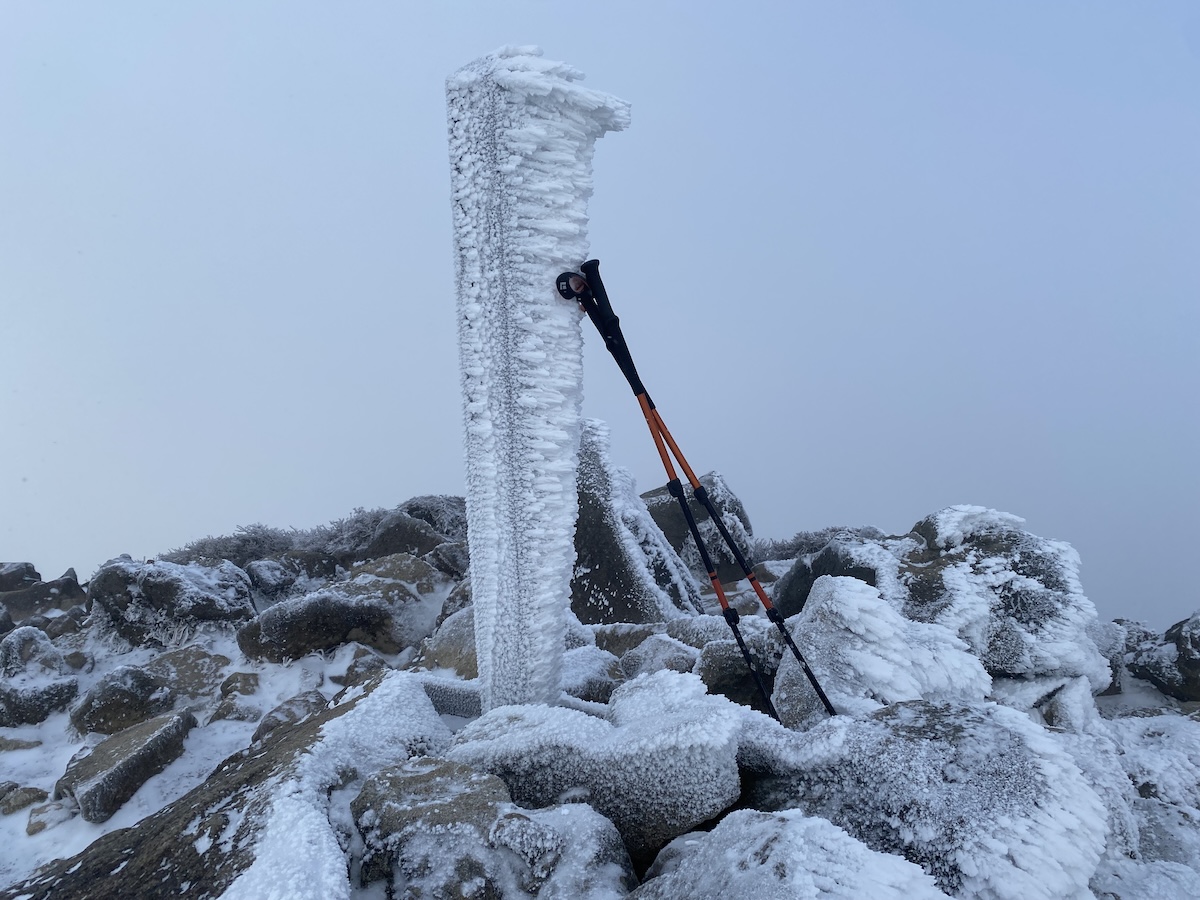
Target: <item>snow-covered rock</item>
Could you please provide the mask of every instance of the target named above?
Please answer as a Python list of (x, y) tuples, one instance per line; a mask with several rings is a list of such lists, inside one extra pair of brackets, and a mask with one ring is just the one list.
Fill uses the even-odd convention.
[(223, 897), (227, 900), (261, 900), (277, 897), (293, 900), (350, 900), (350, 858), (340, 842), (351, 827), (349, 805), (365, 777), (414, 756), (440, 754), (451, 738), (415, 677), (397, 671), (345, 694), (339, 701), (252, 752), (238, 752), (226, 759), (200, 786), (129, 828), (105, 834), (78, 855), (53, 862), (27, 879), (0, 890), (0, 896), (42, 900), (92, 897), (100, 883), (108, 896)]
[(785, 616), (799, 610), (820, 575), (852, 576), (877, 588), (884, 599), (909, 619), (943, 626), (965, 642), (993, 677), (1086, 676), (1098, 693), (1112, 681), (1109, 668), (1088, 631), (1096, 621), (1095, 608), (1082, 591), (1078, 576), (1080, 559), (1067, 543), (1045, 539), (1024, 531), (1021, 518), (979, 506), (953, 506), (919, 520), (910, 534), (898, 537), (872, 537), (869, 529), (840, 531), (821, 552), (804, 557), (773, 587)]
[[(671, 545), (691, 570), (707, 584), (708, 580), (702, 561), (677, 500), (665, 485), (641, 495), (650, 513)], [(753, 532), (745, 507), (718, 472), (710, 472), (698, 478), (745, 559), (750, 560), (750, 549)], [(684, 487), (688, 504), (722, 583), (733, 583), (745, 577), (732, 552), (728, 548), (705, 507), (696, 500), (689, 485)]]
[(165, 712), (174, 707), (175, 695), (163, 680), (137, 666), (123, 665), (113, 669), (92, 686), (70, 712), (71, 723), (80, 734), (95, 733), (111, 735)]
[(184, 565), (163, 561), (141, 563), (124, 556), (105, 563), (90, 581), (88, 595), (93, 603), (93, 612), (102, 614), (111, 628), (124, 639), (135, 644), (152, 641), (162, 645), (180, 644), (200, 623), (223, 623), (240, 624), (254, 615), (250, 594), (251, 582), (244, 571), (224, 560), (212, 565)]
[(728, 815), (710, 833), (693, 833), (679, 837), (661, 851), (642, 885), (630, 895), (630, 900), (675, 900), (686, 897), (711, 897), (726, 900), (918, 900), (943, 900), (947, 897), (921, 868), (898, 856), (876, 852), (823, 818), (807, 817), (796, 809), (772, 813), (741, 809)]
[(53, 711), (64, 709), (79, 693), (78, 679), (70, 674), (63, 655), (43, 632), (32, 626), (20, 626), (9, 632), (0, 642), (0, 728), (43, 722)]
[(646, 860), (668, 841), (720, 813), (739, 797), (739, 782), (736, 760), (739, 713), (726, 699), (706, 695), (702, 683), (695, 676), (663, 671), (627, 682), (613, 693), (606, 720), (570, 709), (535, 706), (505, 707), (491, 711), (459, 732), (447, 757), (503, 778), (515, 802), (539, 808), (568, 798), (585, 801), (615, 823), (635, 861)]
[(1105, 721), (1107, 734), (1117, 745), (1116, 757), (1137, 793), (1132, 806), (1139, 830), (1138, 850), (1142, 859), (1185, 864), (1200, 872), (1200, 722), (1190, 717), (1167, 713), (1160, 715), (1124, 717)]
[(386, 769), (369, 779), (350, 807), (364, 843), (361, 879), (364, 886), (385, 879), (393, 892), (399, 882), (412, 896), (445, 897), (624, 897), (634, 880), (625, 848), (612, 824), (582, 803), (533, 811), (512, 805), (503, 781), (460, 764), (425, 757)]
[(1164, 693), (1181, 701), (1200, 701), (1200, 610), (1190, 617), (1173, 625), (1160, 637), (1147, 630), (1138, 634), (1141, 639), (1127, 658), (1126, 663), (1131, 674), (1151, 682)]
[(537, 48), (504, 48), (458, 70), (447, 81), (459, 344), (467, 470), (467, 513), (480, 675), (485, 709), (521, 702), (553, 702), (558, 698), (564, 626), (563, 598), (569, 595), (574, 556), (573, 529), (577, 510), (576, 465), (580, 428), (582, 365), (581, 311), (554, 292), (555, 277), (588, 258), (586, 201), (591, 192), (591, 163), (596, 139), (629, 123), (629, 105), (580, 85), (581, 73), (564, 64), (542, 59)]
[(578, 476), (579, 509), (575, 537), (576, 558), (571, 587), (571, 608), (584, 624), (634, 623), (653, 622), (700, 612), (699, 590), (695, 580), (655, 522), (635, 488), (632, 476), (625, 470), (614, 465), (610, 457), (607, 425), (597, 419), (583, 421)]
[[(37, 580), (32, 582), (22, 581), (19, 587), (0, 594), (0, 607), (6, 610), (14, 622), (19, 624), (39, 614), (52, 614), (72, 608), (85, 600), (86, 594), (77, 579), (76, 574), (72, 568), (59, 578), (48, 582)], [(28, 570), (18, 568), (16, 574), (27, 574)], [(9, 579), (12, 584), (16, 579)]]
[[(902, 854), (934, 876), (942, 890), (953, 895), (1002, 900), (1091, 900), (1087, 887), (1105, 846), (1106, 810), (1066, 752), (1024, 714), (992, 704), (940, 704), (912, 701), (890, 705), (865, 718), (835, 717), (800, 735), (759, 724), (758, 747), (746, 746), (742, 757), (748, 781), (742, 803), (763, 810), (794, 808), (829, 819), (875, 850)], [(763, 735), (774, 735), (775, 749), (765, 752)]]
[(183, 753), (185, 736), (197, 723), (191, 713), (168, 713), (132, 726), (112, 735), (95, 746), (86, 746), (73, 757), (55, 787), (54, 800), (71, 799), (78, 807), (84, 821), (98, 823), (107, 820), (151, 777), (161, 771)]
[[(934, 701), (983, 701), (991, 687), (991, 680), (977, 657), (971, 654), (966, 644), (941, 625), (916, 622), (906, 619), (882, 598), (877, 588), (848, 576), (823, 576), (816, 580), (802, 613), (786, 621), (790, 631), (835, 709), (842, 714), (865, 714), (895, 702), (922, 699)], [(783, 724), (793, 728), (806, 728), (826, 718), (825, 708), (792, 653), (784, 653), (776, 673), (773, 700)]]
[(416, 656), (410, 664), (409, 668), (429, 670), (449, 669), (462, 679), (475, 679), (478, 673), (474, 625), (474, 609), (468, 607), (447, 618), (432, 636), (423, 641)]

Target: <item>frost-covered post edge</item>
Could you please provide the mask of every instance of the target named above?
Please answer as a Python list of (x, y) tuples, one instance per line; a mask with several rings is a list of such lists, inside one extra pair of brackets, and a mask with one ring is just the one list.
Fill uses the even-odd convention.
[(483, 709), (522, 703), (557, 702), (574, 552), (577, 453), (580, 437), (582, 335), (579, 309), (557, 296), (553, 281), (562, 270), (576, 268), (587, 256), (587, 201), (592, 191), (591, 164), (597, 138), (628, 126), (629, 106), (621, 100), (580, 86), (581, 73), (566, 64), (542, 59), (538, 48), (503, 48), (467, 65), (448, 78), (447, 87), (459, 341), (465, 434), (467, 507), (476, 641)]

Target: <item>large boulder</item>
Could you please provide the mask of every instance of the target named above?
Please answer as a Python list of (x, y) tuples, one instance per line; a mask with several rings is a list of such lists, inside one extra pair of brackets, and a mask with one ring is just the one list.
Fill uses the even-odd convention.
[[(850, 576), (822, 576), (815, 584), (802, 613), (786, 621), (789, 629), (834, 708), (841, 714), (865, 714), (897, 701), (924, 699), (935, 701), (983, 701), (993, 684), (978, 658), (971, 654), (967, 645), (943, 626), (907, 620), (881, 597), (878, 589)], [(799, 663), (790, 652), (784, 654), (775, 676), (773, 700), (784, 726), (804, 729), (824, 719), (827, 712)]]
[(7, 592), (20, 590), (42, 580), (33, 563), (26, 562), (0, 563), (0, 594)]
[(303, 591), (313, 591), (338, 574), (339, 562), (337, 555), (318, 550), (291, 550), (270, 558), (257, 560), (247, 563), (245, 570), (254, 588), (269, 602), (292, 590)]
[(410, 664), (410, 668), (429, 670), (453, 670), (458, 677), (471, 680), (478, 676), (478, 665), (474, 626), (474, 609), (468, 606), (446, 619), (432, 636), (423, 641), (417, 654)]
[(697, 677), (664, 671), (627, 682), (613, 693), (606, 720), (571, 709), (540, 706), (512, 706), (495, 708), (457, 733), (447, 757), (501, 777), (517, 804), (539, 808), (558, 802), (563, 795), (587, 802), (616, 825), (635, 863), (648, 864), (655, 852), (672, 839), (720, 813), (737, 799), (740, 787), (736, 759), (739, 718), (735, 707), (722, 698), (708, 696)]
[(663, 534), (637, 494), (630, 474), (610, 462), (607, 425), (598, 420), (585, 420), (582, 433), (577, 478), (579, 505), (575, 536), (576, 559), (571, 588), (571, 606), (577, 617), (585, 624), (657, 622), (700, 610), (699, 591), (691, 574)]
[(156, 655), (144, 668), (147, 672), (174, 693), (193, 701), (211, 699), (218, 693), (225, 678), (225, 670), (232, 661), (222, 654), (212, 652), (197, 643)]
[(83, 900), (96, 897), (97, 885), (103, 884), (105, 895), (154, 899), (215, 897), (240, 900), (278, 896), (296, 900), (320, 900), (351, 895), (347, 855), (340, 842), (351, 823), (348, 805), (353, 796), (335, 789), (416, 756), (439, 754), (451, 737), (415, 678), (395, 672), (364, 687), (253, 752), (238, 751), (218, 766), (204, 783), (134, 826), (101, 836), (80, 854), (52, 862), (28, 879), (0, 890), (2, 900)]
[(884, 599), (910, 620), (941, 625), (965, 642), (993, 678), (1087, 677), (1097, 693), (1110, 685), (1111, 673), (1088, 631), (1096, 623), (1096, 610), (1079, 585), (1079, 555), (1066, 543), (1044, 539), (1024, 531), (1022, 518), (976, 506), (953, 506), (922, 519), (907, 536), (872, 538), (864, 531), (839, 533), (826, 548), (801, 560), (773, 588), (785, 616), (800, 611), (815, 581), (823, 574), (855, 577), (877, 588)]
[(388, 653), (397, 653), (401, 648), (395, 633), (392, 611), (382, 599), (350, 598), (338, 589), (324, 589), (307, 595), (282, 601), (264, 611), (256, 618), (239, 629), (237, 636), (239, 647), (249, 657), (278, 663), (335, 648), (345, 643), (356, 641)]
[(1025, 714), (993, 704), (934, 704), (922, 700), (890, 705), (864, 718), (837, 716), (798, 736), (775, 725), (772, 733), (779, 743), (775, 758), (743, 746), (746, 786), (742, 802), (764, 811), (795, 807), (833, 822), (876, 851), (901, 854), (922, 867), (947, 894), (1005, 900), (1054, 900), (1091, 898), (1087, 885), (1105, 846), (1106, 810), (1068, 755)]
[(90, 582), (88, 593), (95, 611), (100, 611), (117, 634), (134, 644), (152, 642), (161, 645), (177, 645), (203, 623), (238, 624), (251, 618), (254, 612), (250, 596), (250, 580), (244, 571), (224, 560), (214, 564), (179, 564), (163, 561), (139, 563), (124, 555), (103, 565)]
[(274, 735), (278, 737), (284, 732), (280, 730), (290, 728), (313, 717), (323, 711), (328, 705), (326, 698), (321, 692), (314, 689), (293, 696), (269, 711), (261, 720), (251, 738), (252, 743), (256, 743)]
[(432, 525), (397, 508), (385, 515), (376, 528), (371, 540), (361, 551), (360, 560), (370, 560), (400, 553), (422, 556), (448, 540), (447, 536), (438, 532)]
[(362, 886), (385, 879), (389, 895), (396, 892), (396, 874), (402, 877), (407, 895), (426, 897), (622, 897), (635, 882), (624, 846), (614, 826), (586, 805), (576, 803), (533, 812), (513, 805), (501, 779), (446, 760), (419, 758), (385, 770), (368, 779), (350, 807), (365, 846), (361, 871)]
[(726, 816), (711, 832), (690, 833), (677, 838), (659, 854), (642, 885), (630, 895), (630, 900), (675, 900), (686, 897), (718, 897), (722, 900), (758, 900), (764, 898), (791, 900), (947, 900), (932, 878), (917, 866), (900, 857), (875, 851), (824, 819), (806, 816), (796, 810), (771, 813), (740, 809)]
[[(669, 491), (668, 484), (641, 495), (652, 518), (656, 522), (672, 548), (679, 554), (690, 570), (707, 581), (707, 574), (678, 501)], [(699, 477), (700, 482), (730, 535), (747, 561), (753, 564), (750, 551), (753, 532), (745, 507), (716, 471)], [(722, 583), (734, 583), (746, 576), (723, 540), (717, 526), (704, 506), (696, 500), (690, 487), (685, 484), (686, 500)]]
[(125, 665), (118, 667), (104, 676), (91, 688), (71, 711), (70, 717), (73, 726), (81, 735), (91, 732), (112, 735), (138, 724), (171, 709), (174, 705), (175, 695), (163, 680), (136, 666)]
[(186, 735), (197, 723), (190, 713), (168, 713), (123, 730), (93, 747), (86, 747), (70, 759), (64, 775), (55, 784), (54, 799), (71, 798), (76, 802), (83, 820), (94, 823), (106, 821), (149, 779), (163, 770), (182, 754)]
[(390, 655), (417, 644), (432, 632), (442, 606), (454, 583), (427, 563), (404, 552), (352, 567), (346, 578), (310, 594), (279, 601), (238, 631), (239, 646), (249, 656), (277, 662), (331, 649), (354, 640)]
[(18, 588), (0, 594), (0, 606), (7, 610), (13, 621), (18, 624), (33, 616), (67, 610), (85, 601), (86, 593), (80, 585), (72, 568), (59, 578), (48, 582), (36, 581), (31, 583), (25, 582)]
[(1149, 681), (1162, 692), (1181, 701), (1200, 701), (1200, 610), (1190, 617), (1173, 625), (1160, 637), (1145, 630), (1137, 634), (1140, 640), (1125, 659), (1129, 672), (1139, 678)]
[(466, 502), (464, 497), (449, 495), (422, 495), (408, 500), (397, 507), (400, 511), (411, 517), (425, 522), (447, 541), (465, 543), (467, 539), (467, 523)]
[(54, 712), (65, 709), (78, 694), (78, 679), (69, 673), (63, 656), (43, 632), (33, 626), (21, 626), (9, 632), (0, 642), (0, 728), (41, 723)]
[(853, 577), (875, 588), (896, 566), (896, 556), (917, 548), (918, 542), (904, 538), (890, 538), (873, 528), (840, 528), (806, 534), (812, 537), (825, 539), (825, 543), (813, 547), (809, 542), (799, 541), (798, 548), (809, 550), (798, 554), (796, 560), (771, 586), (772, 601), (786, 619), (801, 612), (816, 581), (823, 576)]

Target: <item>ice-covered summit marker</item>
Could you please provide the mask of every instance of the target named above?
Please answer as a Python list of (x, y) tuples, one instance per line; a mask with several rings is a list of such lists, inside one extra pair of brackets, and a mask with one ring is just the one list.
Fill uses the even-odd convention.
[(580, 310), (556, 294), (554, 278), (588, 258), (586, 205), (592, 189), (591, 164), (596, 139), (629, 124), (628, 104), (580, 85), (581, 73), (566, 64), (542, 59), (538, 48), (503, 48), (464, 67), (447, 79), (459, 339), (467, 472), (467, 507), (476, 639), (484, 709), (519, 703), (549, 703), (557, 701), (574, 554), (573, 536), (577, 510), (576, 469), (580, 432), (582, 337)]

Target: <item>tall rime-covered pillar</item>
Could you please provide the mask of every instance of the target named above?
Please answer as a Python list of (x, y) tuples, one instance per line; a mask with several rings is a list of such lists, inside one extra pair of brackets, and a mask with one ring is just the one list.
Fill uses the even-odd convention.
[(484, 710), (507, 704), (557, 702), (574, 552), (573, 539), (577, 509), (576, 468), (580, 431), (582, 356), (581, 312), (554, 291), (555, 276), (587, 259), (587, 201), (591, 193), (591, 165), (595, 141), (606, 132), (626, 128), (630, 113), (626, 103), (580, 86), (581, 73), (562, 63), (543, 60), (537, 48), (505, 48), (465, 66), (447, 80), (460, 359), (464, 409), (468, 523), (476, 640)]

